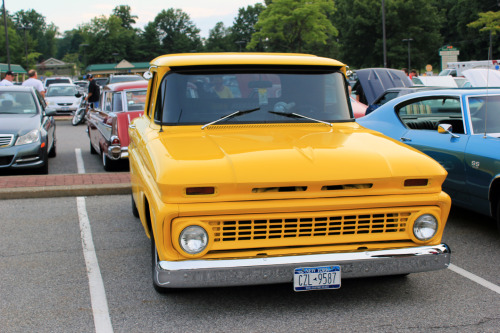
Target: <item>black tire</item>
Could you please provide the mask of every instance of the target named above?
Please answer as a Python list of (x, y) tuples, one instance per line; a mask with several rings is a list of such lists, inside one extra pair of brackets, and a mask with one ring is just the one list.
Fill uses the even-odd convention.
[(496, 212), (496, 216), (497, 228), (500, 233), (500, 198), (497, 203)]
[(157, 293), (164, 294), (171, 292), (173, 289), (161, 287), (161, 286), (157, 284), (156, 274), (156, 270), (155, 269), (157, 265), (159, 260), (156, 248), (156, 246), (153, 234), (151, 230), (151, 254), (152, 276), (152, 280), (153, 286)]
[(132, 212), (134, 217), (139, 218), (140, 216), (139, 217), (139, 212), (136, 205), (135, 201), (133, 197), (133, 194), (131, 194), (131, 198)]
[(105, 171), (111, 171), (115, 170), (116, 166), (116, 162), (115, 161), (110, 159), (104, 151), (102, 151), (101, 154), (103, 167)]
[(90, 139), (89, 137), (90, 149), (90, 154), (94, 155), (98, 153), (97, 152), (94, 148), (90, 140)]
[(53, 158), (54, 156), (55, 158), (57, 153), (56, 150), (56, 144), (55, 137), (53, 143), (53, 144), (51, 148), (48, 153), (48, 157)]
[(76, 126), (84, 121), (85, 111), (85, 109), (81, 108), (83, 109), (78, 109), (75, 113), (72, 119), (72, 125), (75, 126)]

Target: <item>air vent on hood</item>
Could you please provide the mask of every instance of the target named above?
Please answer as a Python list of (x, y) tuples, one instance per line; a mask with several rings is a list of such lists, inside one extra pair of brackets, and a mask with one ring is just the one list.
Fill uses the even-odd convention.
[(307, 186), (286, 186), (284, 187), (273, 187), (257, 188), (253, 188), (252, 191), (253, 193), (257, 193), (278, 192), (302, 192), (307, 190)]

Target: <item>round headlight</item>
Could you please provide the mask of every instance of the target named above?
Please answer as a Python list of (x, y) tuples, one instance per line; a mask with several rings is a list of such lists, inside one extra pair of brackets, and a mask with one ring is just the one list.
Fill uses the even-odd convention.
[(414, 224), (413, 229), (414, 234), (417, 239), (421, 241), (426, 241), (432, 238), (436, 234), (438, 227), (438, 221), (433, 215), (429, 214), (424, 214), (417, 218)]
[(189, 254), (197, 254), (203, 251), (207, 247), (208, 243), (208, 235), (206, 231), (202, 227), (194, 225), (195, 226), (189, 226), (182, 230), (179, 237), (179, 243), (182, 250)]

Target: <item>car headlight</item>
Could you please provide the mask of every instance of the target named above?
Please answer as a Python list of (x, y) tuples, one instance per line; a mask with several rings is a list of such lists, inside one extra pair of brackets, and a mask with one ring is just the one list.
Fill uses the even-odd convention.
[(416, 238), (421, 241), (425, 241), (429, 240), (434, 237), (438, 229), (438, 221), (433, 215), (429, 214), (424, 214), (417, 218), (413, 226), (413, 232)]
[(189, 254), (195, 255), (203, 251), (207, 247), (208, 243), (208, 235), (206, 231), (201, 227), (196, 225), (192, 225), (187, 227), (182, 230), (179, 236), (179, 243), (182, 250)]
[(24, 135), (19, 136), (15, 144), (16, 145), (21, 145), (28, 144), (32, 143), (37, 142), (40, 140), (40, 132), (38, 129), (34, 129), (36, 130), (33, 130)]
[(53, 106), (51, 105), (56, 105), (56, 102), (54, 101), (48, 101), (47, 104)]

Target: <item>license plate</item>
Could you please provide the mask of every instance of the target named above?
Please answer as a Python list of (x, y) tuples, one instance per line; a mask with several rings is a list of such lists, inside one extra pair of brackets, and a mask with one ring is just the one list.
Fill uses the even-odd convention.
[(68, 111), (69, 109), (69, 107), (61, 107), (61, 110), (64, 111)]
[(341, 270), (340, 266), (325, 266), (321, 267), (316, 267), (296, 268), (294, 272), (294, 291), (300, 291), (316, 290), (327, 289), (338, 289), (341, 285)]

